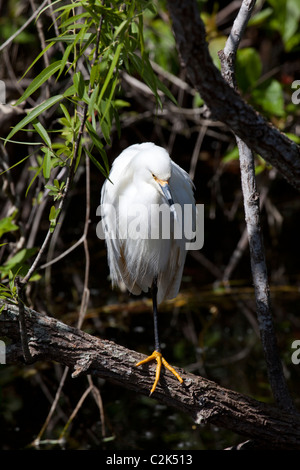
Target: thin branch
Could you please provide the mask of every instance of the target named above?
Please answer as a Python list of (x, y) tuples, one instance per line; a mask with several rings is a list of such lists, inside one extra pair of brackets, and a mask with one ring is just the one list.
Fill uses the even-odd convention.
[(59, 437), (59, 441), (63, 441), (66, 433), (67, 433), (68, 429), (74, 418), (75, 418), (83, 403), (86, 398), (92, 390), (94, 386), (91, 384), (84, 392), (78, 402), (70, 417), (67, 422), (62, 431)]
[(62, 253), (61, 253), (56, 257), (47, 262), (39, 267), (39, 269), (44, 269), (49, 267), (62, 259), (67, 256), (79, 246), (83, 243), (85, 237), (84, 233), (80, 238), (79, 240), (78, 240), (72, 245)]
[[(43, 25), (41, 20), (39, 16), (36, 21), (36, 26), (39, 38), (40, 38), (41, 46), (41, 50), (43, 51), (46, 47), (46, 42), (44, 33), (43, 29)], [(46, 51), (43, 55), (43, 60), (46, 68), (50, 65), (50, 59), (49, 61), (48, 51)], [(48, 80), (45, 84), (45, 92), (46, 98), (50, 98), (50, 90), (49, 83)], [(34, 0), (30, 0), (31, 7), (34, 13), (36, 13), (36, 8)]]
[(88, 305), (90, 293), (88, 285), (89, 285), (89, 281), (90, 259), (89, 250), (87, 237), (90, 220), (90, 161), (88, 156), (86, 154), (86, 210), (84, 230), (83, 237), (83, 241), (85, 256), (85, 272), (83, 292), (80, 310), (77, 327), (81, 328), (86, 312)]
[[(262, 344), (266, 360), (269, 379), (272, 391), (277, 404), (283, 409), (290, 411), (295, 410), (293, 403), (288, 391), (278, 350), (276, 337), (272, 314), (264, 246), (261, 232), (260, 213), (260, 198), (257, 190), (255, 172), (254, 156), (250, 148), (236, 135), (237, 144), (239, 151), (241, 176), (244, 205), (251, 260), (251, 267), (254, 286), (258, 319)], [(231, 87), (235, 87), (235, 74), (234, 65), (237, 51), (242, 35), (251, 16), (256, 1), (250, 0), (244, 0), (239, 11), (224, 49), (219, 55), (221, 60), (222, 72)]]
[[(77, 157), (79, 149), (79, 143), (81, 139), (82, 135), (78, 134), (77, 141), (76, 140), (77, 145), (75, 145), (75, 150), (72, 162), (69, 168), (69, 172), (63, 194), (60, 200), (58, 207), (59, 214), (57, 219), (57, 223), (59, 220), (59, 215), (60, 215), (65, 201), (68, 193), (71, 186), (74, 175), (75, 164)], [(48, 231), (37, 255), (26, 275), (22, 280), (23, 288), (27, 284), (37, 267), (39, 263), (41, 258), (44, 253), (53, 234), (53, 231), (49, 228)]]
[(87, 380), (88, 378), (88, 382), (92, 387), (92, 393), (95, 401), (99, 409), (101, 426), (101, 430), (102, 438), (105, 438), (106, 433), (105, 428), (105, 419), (103, 403), (100, 391), (99, 390), (93, 383), (92, 377), (88, 375)]
[(33, 20), (37, 17), (41, 10), (45, 7), (48, 2), (48, 0), (44, 0), (44, 1), (34, 12), (28, 20), (23, 24), (21, 28), (20, 28), (5, 41), (0, 47), (0, 52), (5, 48), (12, 42), (13, 42), (16, 37), (24, 31)]
[[(246, 226), (233, 252), (227, 265), (224, 270), (222, 278), (222, 283), (227, 285), (231, 276), (233, 272), (237, 266), (248, 245), (248, 237), (247, 226)], [(260, 210), (261, 210), (265, 202), (267, 195), (268, 190), (265, 190), (260, 197)]]
[(69, 368), (70, 367), (66, 366), (63, 373), (54, 399), (49, 412), (45, 421), (38, 435), (34, 440), (31, 446), (38, 447), (41, 441), (41, 439), (48, 426), (51, 419), (56, 409), (59, 399), (60, 398), (62, 389), (69, 372)]
[[(40, 40), (41, 44), (41, 49), (43, 50), (45, 49), (47, 44), (46, 43), (45, 37), (43, 29), (43, 25), (40, 18), (39, 18), (36, 20), (37, 30)], [(50, 64), (49, 56), (48, 55), (48, 50), (43, 56), (45, 67), (48, 67)], [(36, 8), (34, 0), (30, 0), (31, 7), (34, 13), (35, 15), (36, 13)]]
[(192, 180), (194, 180), (196, 170), (197, 162), (198, 162), (201, 148), (207, 129), (207, 126), (203, 125), (200, 129), (198, 134), (196, 143), (193, 152), (190, 165), (189, 175)]

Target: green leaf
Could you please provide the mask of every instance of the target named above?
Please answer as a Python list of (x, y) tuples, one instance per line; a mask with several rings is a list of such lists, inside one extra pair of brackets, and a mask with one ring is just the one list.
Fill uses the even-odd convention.
[(106, 120), (101, 119), (101, 128), (103, 136), (105, 140), (108, 145), (111, 145), (110, 132), (111, 127), (111, 123)]
[(51, 161), (51, 153), (48, 148), (47, 150), (46, 148), (45, 158), (44, 156), (43, 165), (43, 174), (46, 181), (50, 178), (51, 170), (52, 166)]
[(98, 76), (99, 78), (100, 72), (100, 63), (97, 63), (92, 66), (90, 74), (90, 83), (92, 89)]
[(260, 105), (264, 111), (271, 115), (282, 116), (284, 115), (284, 100), (282, 87), (280, 83), (276, 80), (272, 79), (254, 90), (253, 89), (252, 96), (256, 103)]
[(51, 41), (43, 50), (36, 58), (31, 64), (25, 72), (22, 78), (24, 78), (29, 71), (40, 58), (56, 43), (52, 42)]
[(81, 72), (80, 71), (76, 73), (75, 73), (73, 78), (73, 82), (77, 93), (80, 99), (82, 99), (84, 95), (85, 89), (85, 83)]
[(115, 52), (114, 57), (112, 61), (108, 72), (104, 83), (101, 89), (99, 97), (99, 100), (100, 102), (109, 84), (115, 68), (118, 62), (121, 51), (123, 47), (123, 45), (121, 42), (117, 47), (116, 51)]
[(73, 44), (70, 44), (67, 46), (62, 59), (60, 62), (60, 68), (59, 72), (58, 77), (59, 78), (63, 71), (68, 60), (70, 54), (73, 48)]
[(62, 110), (69, 125), (71, 126), (71, 117), (67, 109), (63, 103), (60, 104), (61, 110)]
[(285, 44), (285, 48), (287, 52), (289, 52), (293, 50), (296, 46), (299, 46), (300, 42), (300, 32), (297, 32), (290, 38), (286, 40)]
[(18, 105), (24, 101), (30, 96), (46, 82), (61, 66), (61, 61), (56, 61), (50, 65), (45, 69), (36, 77), (35, 78), (27, 88), (23, 94), (18, 100), (15, 105)]
[[(110, 94), (108, 100), (106, 101), (104, 110), (101, 119), (100, 123), (103, 134), (107, 143), (109, 144), (111, 143), (110, 138), (110, 134), (111, 124), (109, 119), (109, 112), (111, 109), (111, 104), (115, 89), (119, 79), (115, 79), (112, 84)], [(102, 101), (100, 104), (102, 104), (103, 100)], [(106, 123), (105, 121), (106, 118)]]
[(86, 150), (90, 158), (97, 167), (103, 174), (107, 176), (109, 172), (109, 166), (107, 156), (100, 138), (99, 136), (89, 121), (86, 121), (86, 125), (88, 132), (93, 144), (94, 144), (101, 156), (105, 167), (104, 169), (101, 164), (92, 156), (90, 152)]
[(178, 104), (176, 99), (170, 91), (164, 84), (164, 83), (159, 80), (160, 79), (156, 77), (157, 81), (157, 88), (161, 90), (176, 106)]
[(93, 163), (100, 172), (106, 177), (108, 177), (108, 172), (106, 170), (100, 163), (91, 153), (88, 149), (85, 149), (86, 152), (88, 156)]
[(3, 235), (3, 234), (18, 230), (18, 226), (12, 222), (15, 216), (15, 214), (11, 215), (13, 216), (6, 217), (0, 220), (0, 239)]
[(116, 40), (119, 35), (121, 34), (122, 30), (128, 26), (131, 20), (131, 18), (126, 18), (116, 29), (114, 33), (114, 39)]
[(273, 15), (270, 20), (269, 23), (272, 28), (280, 32), (283, 41), (286, 46), (287, 42), (294, 36), (299, 27), (300, 13), (299, 0), (269, 0), (268, 2), (272, 7), (274, 11)]
[(300, 137), (298, 135), (291, 133), (287, 133), (289, 132), (285, 133), (285, 135), (299, 145), (300, 145)]
[(51, 206), (51, 207), (49, 215), (49, 220), (50, 222), (56, 219), (56, 210), (55, 206)]
[(96, 131), (93, 127), (89, 121), (86, 121), (86, 125), (88, 132), (89, 135), (93, 143), (99, 151), (101, 151), (103, 147), (103, 145), (99, 136)]
[(89, 16), (88, 12), (85, 12), (72, 16), (66, 20), (62, 22), (61, 21), (60, 29), (65, 29), (74, 30), (74, 28), (79, 27), (84, 27), (85, 25), (83, 21), (80, 21), (86, 18), (89, 18)]
[(27, 198), (28, 193), (30, 189), (30, 188), (35, 180), (42, 170), (43, 169), (43, 165), (41, 165), (41, 166), (37, 168), (35, 174), (32, 179), (27, 188), (25, 195)]
[(239, 158), (239, 151), (237, 146), (235, 146), (232, 150), (228, 151), (222, 159), (222, 162), (225, 163), (230, 162)]
[(88, 108), (89, 115), (93, 117), (95, 104), (96, 103), (98, 99), (99, 89), (99, 84), (97, 84), (97, 85), (93, 91), (90, 97)]
[[(54, 37), (48, 40), (55, 42), (64, 42), (68, 44), (73, 44), (76, 37), (76, 35), (70, 34), (69, 35), (65, 34), (58, 37)], [(84, 34), (83, 38), (84, 42), (90, 42), (94, 35), (93, 33), (86, 33), (88, 34)]]
[(38, 121), (36, 121), (33, 125), (34, 128), (38, 133), (41, 137), (45, 143), (50, 149), (51, 146), (51, 140), (48, 134), (48, 133), (42, 124)]
[(36, 253), (37, 249), (36, 247), (32, 248), (25, 249), (27, 248), (25, 248), (21, 250), (15, 255), (11, 258), (0, 268), (3, 273), (8, 274), (11, 270), (13, 274), (14, 273), (23, 266), (24, 263)]
[(249, 28), (251, 26), (259, 26), (265, 22), (265, 20), (269, 18), (273, 13), (273, 9), (269, 7), (262, 9), (255, 14), (253, 16), (249, 21), (248, 24)]
[(220, 70), (221, 66), (219, 57), (218, 53), (219, 51), (224, 49), (226, 43), (227, 37), (225, 36), (221, 35), (211, 39), (209, 42), (209, 51), (212, 58), (215, 66)]
[(30, 154), (28, 155), (13, 165), (7, 169), (0, 173), (0, 177), (3, 174), (7, 171), (8, 171), (12, 169), (26, 160), (30, 157)]
[(60, 211), (60, 208), (56, 209), (55, 206), (52, 206), (50, 210), (49, 216), (50, 226), (50, 232), (53, 232), (55, 228)]
[(50, 108), (63, 99), (63, 95), (57, 95), (55, 96), (50, 98), (45, 101), (36, 107), (24, 118), (13, 128), (5, 140), (5, 144), (9, 139), (19, 131), (23, 129), (26, 126), (33, 121), (41, 114)]
[(46, 184), (45, 187), (46, 188), (49, 190), (50, 195), (56, 195), (58, 191), (58, 188), (57, 187), (50, 184)]
[(133, 53), (129, 55), (132, 64), (134, 68), (140, 75), (148, 86), (154, 95), (158, 104), (162, 106), (161, 98), (158, 93), (158, 88), (161, 88), (164, 93), (171, 99), (176, 103), (175, 99), (167, 88), (160, 81), (155, 74), (148, 59), (145, 56), (142, 60), (137, 54)]
[(257, 80), (260, 78), (262, 70), (262, 65), (260, 57), (257, 51), (253, 48), (245, 48), (237, 51), (236, 64), (236, 75), (239, 88), (245, 93), (256, 84)]
[(72, 85), (68, 88), (67, 89), (63, 94), (64, 99), (65, 98), (68, 98), (75, 95), (76, 94), (76, 90), (74, 84)]

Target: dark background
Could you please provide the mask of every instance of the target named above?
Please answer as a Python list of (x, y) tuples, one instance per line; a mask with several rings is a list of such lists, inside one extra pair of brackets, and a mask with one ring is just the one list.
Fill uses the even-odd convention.
[[(180, 89), (161, 74), (161, 78), (171, 90), (184, 110), (200, 110), (197, 114), (175, 113), (169, 102), (165, 102), (166, 114), (157, 111), (151, 95), (146, 96), (124, 80), (119, 95), (131, 105), (121, 113), (122, 134), (113, 133), (111, 147), (107, 149), (110, 165), (124, 148), (133, 143), (151, 141), (168, 149), (174, 161), (188, 171), (200, 131), (207, 126), (200, 150), (197, 154), (197, 164), (194, 177), (196, 202), (205, 204), (205, 243), (200, 253), (188, 253), (179, 297), (162, 305), (160, 313), (160, 333), (164, 354), (168, 361), (196, 374), (200, 374), (222, 385), (261, 400), (273, 403), (256, 323), (255, 304), (247, 244), (226, 288), (221, 279), (245, 228), (239, 164), (234, 152), (235, 142), (231, 132), (223, 125), (206, 119), (200, 97)], [(239, 442), (241, 438), (228, 431), (210, 426), (197, 426), (190, 418), (147, 397), (140, 396), (101, 379), (93, 379), (101, 394), (105, 419), (103, 432), (99, 410), (90, 394), (84, 402), (69, 429), (64, 444), (58, 442), (61, 431), (88, 385), (85, 376), (73, 380), (69, 374), (62, 391), (58, 406), (43, 437), (42, 449), (66, 449), (146, 450), (155, 449), (168, 450), (221, 449)], [(261, 216), (275, 325), (288, 385), (298, 405), (299, 367), (291, 362), (291, 343), (300, 336), (299, 303), (299, 194), (275, 171), (256, 156), (258, 190), (264, 198)], [(292, 134), (295, 140), (299, 134), (299, 107), (291, 102), (291, 83), (300, 77), (299, 44), (299, 10), (292, 42), (286, 31), (293, 27), (283, 15), (285, 4), (296, 7), (296, 2), (264, 2), (260, 17), (245, 33), (241, 47), (256, 50), (261, 70), (259, 79), (254, 82), (249, 75), (255, 61), (247, 69), (242, 54), (238, 66), (240, 87), (244, 97), (284, 132)], [(104, 242), (96, 237), (96, 227), (99, 220), (96, 214), (104, 177), (91, 163), (91, 205), (88, 241), (90, 260), (90, 302), (82, 329), (146, 354), (153, 351), (153, 333), (151, 305), (147, 296), (134, 297), (111, 289)], [(0, 366), (0, 440), (2, 449), (15, 450), (28, 448), (40, 431), (53, 401), (63, 370), (60, 364), (42, 362), (28, 366), (9, 364)], [(44, 311), (75, 327), (82, 294), (85, 265), (83, 245), (41, 274), (41, 279), (31, 287), (30, 297), (36, 310)], [(169, 72), (185, 80), (184, 72), (180, 68), (164, 2), (158, 2), (158, 14), (145, 16), (145, 35), (150, 57)], [(21, 95), (15, 82), (41, 50), (35, 24), (31, 24), (3, 55), (2, 80), (9, 82), (7, 103)], [(58, 256), (78, 240), (83, 232), (85, 213), (85, 166), (83, 160), (70, 194), (52, 256)], [(201, 2), (212, 54), (222, 48), (236, 14), (235, 2), (228, 2), (220, 7), (213, 1)], [(0, 2), (0, 34), (2, 43), (32, 14), (27, 1)], [(19, 186), (22, 203), (21, 223), (25, 224), (31, 207), (32, 193), (25, 198), (26, 184), (22, 180), (29, 167), (29, 161), (12, 172), (15, 184)], [(38, 226), (34, 246), (40, 246), (48, 229), (48, 213), (46, 208)], [(11, 143), (7, 148), (11, 165), (25, 155), (27, 150)], [(279, 85), (275, 94), (268, 95), (270, 79)], [(5, 208), (6, 196), (3, 192), (0, 196), (0, 207)], [(33, 78), (40, 70), (36, 66), (27, 79)], [(8, 131), (2, 126), (1, 134), (4, 138)]]

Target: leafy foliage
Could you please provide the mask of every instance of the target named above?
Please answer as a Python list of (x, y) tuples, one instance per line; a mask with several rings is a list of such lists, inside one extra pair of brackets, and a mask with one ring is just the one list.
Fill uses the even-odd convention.
[[(148, 86), (156, 98), (157, 106), (161, 106), (160, 90), (173, 100), (173, 96), (153, 72), (145, 47), (143, 32), (143, 16), (146, 11), (155, 12), (152, 2), (140, 0), (123, 2), (119, 1), (110, 2), (97, 0), (79, 0), (69, 3), (58, 0), (55, 5), (56, 24), (59, 34), (48, 39), (48, 44), (27, 69), (24, 76), (28, 74), (35, 65), (60, 44), (62, 52), (59, 59), (55, 51), (55, 59), (35, 77), (16, 103), (16, 107), (40, 92), (49, 82), (56, 83), (59, 93), (49, 97), (28, 111), (25, 116), (11, 130), (5, 140), (5, 144), (11, 142), (15, 135), (21, 132), (34, 132), (38, 138), (36, 165), (30, 167), (33, 174), (27, 193), (38, 177), (43, 176), (45, 188), (58, 206), (52, 205), (49, 214), (49, 232), (54, 232), (61, 210), (62, 202), (68, 188), (65, 180), (59, 182), (54, 173), (57, 168), (68, 168), (69, 178), (73, 178), (79, 166), (83, 152), (87, 155), (99, 171), (107, 178), (109, 171), (106, 149), (111, 143), (110, 135), (114, 125), (120, 134), (119, 110), (128, 104), (118, 99), (121, 71), (140, 76)], [(59, 115), (55, 129), (47, 129), (44, 123), (46, 115)], [(9, 220), (3, 220), (2, 227), (8, 227)], [(22, 163), (24, 158), (12, 166)]]
[[(110, 144), (110, 132), (114, 122), (118, 127), (118, 111), (120, 103), (115, 101), (119, 83), (121, 70), (125, 69), (129, 73), (137, 73), (142, 77), (157, 98), (157, 102), (161, 105), (158, 89), (162, 89), (171, 99), (171, 95), (154, 74), (144, 47), (143, 30), (143, 14), (146, 9), (153, 8), (150, 2), (144, 1), (103, 3), (99, 1), (79, 1), (58, 7), (55, 12), (58, 16), (60, 35), (49, 40), (49, 44), (36, 59), (26, 72), (47, 52), (59, 41), (65, 48), (62, 58), (52, 63), (35, 78), (17, 102), (16, 105), (20, 104), (43, 86), (46, 81), (53, 77), (57, 80), (71, 73), (71, 81), (62, 93), (49, 98), (29, 112), (11, 131), (7, 137), (6, 142), (10, 140), (16, 133), (32, 124), (46, 146), (41, 148), (44, 154), (43, 163), (45, 180), (50, 178), (51, 168), (58, 164), (55, 157), (59, 156), (61, 165), (67, 164), (73, 157), (70, 148), (71, 141), (67, 138), (59, 147), (59, 152), (55, 152), (48, 133), (41, 123), (36, 120), (44, 113), (59, 104), (65, 118), (61, 122), (65, 126), (58, 130), (63, 137), (66, 133), (66, 129), (73, 129), (73, 147), (81, 124), (80, 116), (83, 106), (87, 105), (87, 113), (85, 117), (87, 133), (91, 143), (85, 147), (90, 157), (93, 147), (99, 151), (104, 165), (96, 165), (107, 177), (108, 171), (107, 160), (104, 144)], [(82, 59), (90, 76), (84, 78), (79, 66)], [(73, 117), (67, 112), (66, 102), (73, 107)], [(98, 134), (101, 129), (102, 139)], [(78, 159), (82, 155), (80, 149)]]

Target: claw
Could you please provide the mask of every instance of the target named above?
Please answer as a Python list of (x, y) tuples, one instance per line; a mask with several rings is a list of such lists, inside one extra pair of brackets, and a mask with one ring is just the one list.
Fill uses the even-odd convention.
[(173, 373), (180, 383), (183, 383), (183, 380), (173, 367), (163, 358), (161, 353), (155, 350), (152, 354), (143, 360), (137, 363), (136, 366), (139, 366), (153, 360), (156, 360), (157, 364), (156, 369), (155, 379), (152, 387), (150, 393), (150, 397), (152, 394), (155, 390), (159, 380), (161, 371), (162, 364), (172, 373)]

